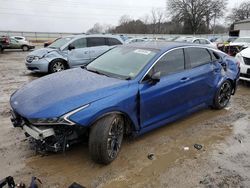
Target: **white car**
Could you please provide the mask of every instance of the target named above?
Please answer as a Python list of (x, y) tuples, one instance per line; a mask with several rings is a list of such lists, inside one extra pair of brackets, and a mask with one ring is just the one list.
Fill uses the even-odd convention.
[(235, 58), (240, 62), (240, 69), (241, 67), (240, 71), (241, 75), (240, 73), (240, 78), (241, 80), (245, 80), (250, 82), (250, 47), (248, 48), (247, 48), (243, 50), (237, 54), (236, 54)]
[(178, 38), (174, 41), (181, 42), (185, 42), (192, 43), (201, 44), (217, 49), (217, 48), (216, 44), (212, 43), (212, 42), (205, 38), (189, 37), (180, 37)]
[(230, 46), (241, 46), (245, 48), (246, 48), (250, 47), (250, 37), (240, 37), (238, 38), (234, 41), (230, 43)]

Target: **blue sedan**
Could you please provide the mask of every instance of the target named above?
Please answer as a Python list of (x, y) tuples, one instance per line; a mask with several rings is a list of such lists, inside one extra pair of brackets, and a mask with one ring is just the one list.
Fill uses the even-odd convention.
[(31, 82), (15, 92), (10, 99), (12, 117), (11, 121), (15, 127), (22, 127), (26, 135), (35, 141), (37, 149), (48, 151), (65, 151), (73, 144), (87, 138), (91, 157), (95, 162), (107, 164), (113, 161), (119, 153), (124, 135), (139, 135), (157, 128), (200, 109), (210, 106), (216, 109), (222, 109), (228, 104), (231, 96), (235, 93), (239, 76), (239, 67), (235, 59), (217, 50), (208, 47), (192, 44), (160, 42), (143, 42), (119, 46), (112, 49), (96, 59), (86, 66), (81, 68), (77, 68), (46, 76)]

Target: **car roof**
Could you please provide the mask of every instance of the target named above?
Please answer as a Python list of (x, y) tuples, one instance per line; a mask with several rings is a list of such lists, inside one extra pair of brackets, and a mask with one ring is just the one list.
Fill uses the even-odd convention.
[(70, 37), (73, 38), (78, 38), (87, 37), (85, 38), (92, 37), (103, 37), (116, 38), (120, 38), (122, 37), (118, 35), (106, 34), (79, 34), (75, 35), (71, 35), (63, 37), (64, 38)]
[[(135, 48), (146, 49), (152, 49), (156, 50), (165, 51), (173, 48), (182, 47), (194, 46), (201, 47), (205, 47), (203, 45), (191, 43), (176, 42), (164, 41), (149, 41), (147, 42), (141, 42), (126, 44), (122, 46), (127, 47)], [(207, 49), (208, 48), (210, 47), (205, 46)], [(120, 47), (122, 47), (121, 45)]]

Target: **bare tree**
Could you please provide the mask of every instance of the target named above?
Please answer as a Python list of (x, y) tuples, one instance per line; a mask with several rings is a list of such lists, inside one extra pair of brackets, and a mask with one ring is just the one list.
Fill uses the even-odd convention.
[(97, 23), (95, 23), (93, 27), (86, 32), (90, 34), (96, 34), (105, 32), (104, 31), (103, 26), (101, 24)]
[(228, 16), (228, 19), (232, 22), (234, 22), (250, 18), (250, 2), (248, 1), (249, 2), (244, 2), (239, 5), (239, 6), (232, 9), (232, 13)]
[(216, 20), (219, 16), (223, 16), (223, 11), (220, 10), (224, 10), (226, 6), (227, 0), (168, 0), (167, 3), (167, 7), (173, 19), (183, 23), (185, 28), (189, 29), (191, 33), (195, 34), (196, 33), (200, 30), (204, 29), (205, 24), (208, 30), (209, 26), (212, 19)]
[(161, 26), (164, 21), (164, 11), (162, 9), (158, 8), (153, 8), (151, 11), (151, 22), (153, 26), (153, 34), (158, 33), (162, 33), (161, 30)]

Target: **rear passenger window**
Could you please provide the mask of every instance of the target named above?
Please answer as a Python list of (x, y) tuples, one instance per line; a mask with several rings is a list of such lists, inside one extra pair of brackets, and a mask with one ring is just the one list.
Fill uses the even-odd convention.
[(77, 49), (78, 48), (85, 48), (86, 46), (86, 38), (80, 38), (82, 39), (78, 39), (73, 42), (72, 41), (72, 45)]
[(187, 48), (185, 49), (188, 54), (190, 58), (191, 68), (195, 67), (211, 62), (211, 56), (207, 49), (203, 48), (196, 48), (192, 47), (194, 48)]
[(121, 45), (122, 44), (118, 39), (112, 38), (107, 38), (108, 44), (109, 46), (116, 45)]
[(101, 37), (90, 37), (88, 38), (87, 39), (87, 46), (90, 47), (97, 46), (101, 46), (105, 45), (105, 38)]
[(161, 77), (168, 75), (172, 73), (179, 72), (183, 70), (184, 70), (184, 54), (183, 49), (179, 49), (171, 51), (162, 57), (156, 64), (153, 68), (152, 72), (156, 72), (160, 71), (161, 73)]

